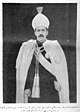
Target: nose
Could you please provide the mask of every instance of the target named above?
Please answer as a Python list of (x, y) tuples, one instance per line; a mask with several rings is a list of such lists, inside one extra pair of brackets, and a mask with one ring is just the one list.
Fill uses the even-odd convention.
[(39, 33), (42, 34), (42, 30), (41, 29)]

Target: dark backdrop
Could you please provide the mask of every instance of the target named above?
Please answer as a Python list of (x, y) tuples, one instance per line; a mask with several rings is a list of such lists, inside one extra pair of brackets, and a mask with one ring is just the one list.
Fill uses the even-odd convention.
[(31, 26), (31, 22), (33, 18), (37, 13), (36, 8), (38, 6), (43, 6), (44, 8), (43, 13), (49, 18), (50, 22), (50, 26), (48, 39), (53, 39), (51, 40), (57, 39), (61, 45), (65, 53), (68, 65), (69, 80), (70, 98), (70, 102), (72, 103), (76, 103), (76, 99), (77, 95), (76, 90), (76, 81), (77, 83), (76, 76), (76, 27), (77, 9), (77, 4), (75, 3), (68, 3), (63, 4), (59, 3), (55, 4), (30, 4), (8, 3), (4, 3), (2, 4), (3, 6), (3, 102), (6, 103), (13, 103), (15, 102), (16, 92), (16, 71), (15, 67), (17, 55), (22, 42), (26, 41), (31, 38), (34, 39), (35, 39), (34, 33), (32, 28)]

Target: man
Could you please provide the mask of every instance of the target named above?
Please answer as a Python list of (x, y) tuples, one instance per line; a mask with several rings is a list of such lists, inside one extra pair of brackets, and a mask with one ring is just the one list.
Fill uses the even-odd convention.
[(48, 36), (48, 30), (50, 22), (46, 16), (42, 14), (42, 7), (38, 7), (37, 10), (38, 10), (38, 14), (34, 17), (32, 22), (32, 26), (34, 30), (34, 33), (37, 38), (37, 40), (30, 40), (26, 42), (23, 43), (21, 47), (17, 58), (16, 65), (16, 102), (19, 103), (69, 103), (69, 89), (68, 80), (67, 65), (65, 56), (63, 51), (60, 45), (57, 40), (52, 41), (47, 39), (46, 37)]

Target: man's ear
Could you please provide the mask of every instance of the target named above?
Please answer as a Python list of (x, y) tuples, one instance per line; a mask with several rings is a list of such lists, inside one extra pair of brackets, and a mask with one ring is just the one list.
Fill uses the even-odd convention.
[(48, 34), (48, 29), (46, 35), (47, 37)]
[(36, 31), (34, 31), (35, 37), (36, 35)]

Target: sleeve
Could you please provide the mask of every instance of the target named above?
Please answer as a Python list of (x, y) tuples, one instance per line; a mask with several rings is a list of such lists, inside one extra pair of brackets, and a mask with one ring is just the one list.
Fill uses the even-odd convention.
[(32, 40), (29, 41), (25, 42), (24, 42), (21, 47), (19, 51), (18, 56), (16, 62), (16, 103), (23, 103), (24, 101), (24, 90), (25, 82), (27, 77), (27, 73), (31, 62), (32, 56), (34, 50), (33, 45), (34, 45)]
[[(24, 42), (20, 48), (16, 61), (16, 103), (22, 103), (23, 101), (23, 97), (24, 85), (26, 77), (25, 71), (26, 73), (25, 62), (26, 57), (25, 59), (26, 53), (27, 51), (28, 53), (28, 42), (25, 43)], [(27, 49), (27, 50), (26, 51), (26, 49)], [(27, 60), (26, 59), (26, 61), (27, 61)]]
[(26, 46), (27, 49), (28, 43), (29, 42), (26, 42), (22, 43), (22, 44), (18, 53), (18, 55), (16, 61), (16, 69), (19, 67), (22, 60), (22, 58), (25, 46)]
[(56, 50), (54, 58), (55, 66), (55, 72), (57, 79), (61, 86), (61, 91), (59, 92), (60, 102), (63, 103), (69, 103), (69, 85), (68, 72), (66, 58), (64, 53), (59, 43), (57, 42), (59, 41), (56, 41), (55, 48)]

